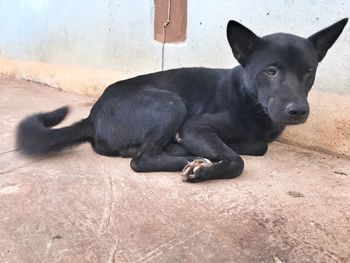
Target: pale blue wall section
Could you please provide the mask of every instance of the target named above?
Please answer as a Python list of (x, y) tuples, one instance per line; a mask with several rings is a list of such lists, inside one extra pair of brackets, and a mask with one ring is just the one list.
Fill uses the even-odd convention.
[(161, 49), (159, 44), (153, 41), (153, 12), (151, 8), (153, 1), (126, 1), (64, 0), (60, 1), (54, 0), (22, 0), (18, 1), (0, 0), (0, 52), (12, 58), (41, 61), (55, 63), (74, 64), (97, 68), (135, 71), (135, 72), (156, 70), (160, 68)]
[[(53, 63), (75, 64), (89, 67), (118, 70), (137, 74), (159, 70), (161, 63), (161, 45), (153, 40), (153, 0), (130, 1), (126, 0), (60, 0), (0, 0), (0, 53), (16, 59), (35, 60)], [(350, 1), (332, 0), (305, 1), (299, 0), (272, 0), (268, 1), (248, 0), (217, 0), (213, 1), (197, 0), (188, 0), (188, 28), (186, 41), (179, 44), (167, 44), (165, 51), (165, 68), (188, 66), (229, 67), (236, 65), (226, 40), (225, 29), (228, 20), (234, 19), (244, 24), (260, 35), (283, 31), (298, 34), (306, 37), (319, 30), (344, 17), (350, 16)], [(322, 63), (319, 70), (317, 84), (318, 88), (327, 89), (350, 93), (350, 24)]]

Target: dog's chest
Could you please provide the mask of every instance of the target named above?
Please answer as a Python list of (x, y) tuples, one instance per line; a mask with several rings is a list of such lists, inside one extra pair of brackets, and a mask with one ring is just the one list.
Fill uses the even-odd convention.
[(284, 128), (284, 127), (275, 124), (269, 121), (257, 121), (251, 125), (248, 134), (259, 140), (262, 140), (266, 142), (271, 142), (275, 140), (282, 132)]
[(259, 141), (270, 142), (276, 139), (283, 131), (284, 127), (275, 124), (269, 121), (265, 120), (257, 119), (253, 116), (246, 116), (246, 118), (236, 118), (232, 119), (228, 122), (218, 126), (220, 130), (219, 132), (224, 141), (231, 143), (235, 143), (249, 141)]

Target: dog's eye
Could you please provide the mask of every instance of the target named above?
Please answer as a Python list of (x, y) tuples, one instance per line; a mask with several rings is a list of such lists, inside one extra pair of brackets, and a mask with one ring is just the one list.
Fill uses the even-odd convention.
[(315, 71), (314, 70), (313, 68), (309, 68), (303, 73), (306, 74), (311, 74)]
[(267, 69), (266, 72), (268, 75), (275, 75), (277, 73), (277, 69), (275, 67), (271, 67)]

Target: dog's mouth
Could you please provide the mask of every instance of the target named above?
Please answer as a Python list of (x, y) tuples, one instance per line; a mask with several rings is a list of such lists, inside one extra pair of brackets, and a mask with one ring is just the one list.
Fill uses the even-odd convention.
[(277, 123), (283, 125), (299, 125), (305, 123), (306, 119), (302, 120), (280, 120), (274, 121)]
[(281, 103), (280, 99), (275, 99), (272, 97), (270, 97), (263, 106), (263, 109), (273, 122), (280, 125), (297, 125), (305, 123), (308, 117), (309, 113), (309, 109), (308, 104), (300, 101), (300, 99), (295, 101), (289, 100)]
[[(255, 110), (255, 114), (257, 118), (264, 119), (270, 119), (273, 123), (284, 126), (289, 125), (299, 125), (305, 123), (308, 117), (309, 112), (307, 104), (298, 104), (292, 101), (282, 103), (277, 99), (270, 97), (267, 101), (261, 102), (257, 105), (259, 105)], [(288, 105), (292, 105), (294, 108), (291, 109)], [(295, 107), (296, 104), (299, 107)], [(304, 110), (301, 110), (302, 107)]]
[(308, 113), (301, 115), (294, 115), (286, 114), (285, 109), (285, 108), (280, 109), (276, 110), (277, 109), (271, 110), (269, 110), (268, 106), (265, 110), (267, 115), (269, 116), (274, 123), (281, 125), (299, 125), (305, 123), (308, 117)]
[(273, 122), (274, 122), (281, 125), (299, 125), (305, 123), (307, 119), (307, 116), (300, 116), (296, 117), (286, 116), (282, 110), (280, 113), (269, 114), (269, 115)]

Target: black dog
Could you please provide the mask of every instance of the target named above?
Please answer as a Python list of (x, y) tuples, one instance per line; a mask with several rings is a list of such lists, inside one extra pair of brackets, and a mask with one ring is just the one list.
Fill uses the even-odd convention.
[(184, 68), (149, 74), (118, 82), (108, 87), (93, 107), (88, 118), (67, 127), (56, 129), (49, 128), (61, 122), (69, 111), (67, 107), (48, 113), (38, 114), (27, 118), (20, 123), (17, 136), (17, 143), (22, 152), (28, 155), (43, 155), (59, 151), (67, 147), (88, 141), (97, 153), (110, 156), (132, 157), (131, 168), (137, 172), (164, 171), (183, 171), (186, 181), (193, 182), (212, 179), (224, 179), (238, 177), (242, 172), (244, 165), (240, 155), (263, 155), (267, 151), (268, 143), (276, 139), (287, 125), (306, 122), (309, 111), (307, 96), (314, 82), (317, 66), (328, 50), (338, 38), (347, 22), (346, 18), (319, 32), (308, 38), (302, 38), (291, 34), (277, 33), (260, 38), (244, 26), (234, 21), (228, 22), (227, 35), (234, 56), (241, 65), (231, 69)]

